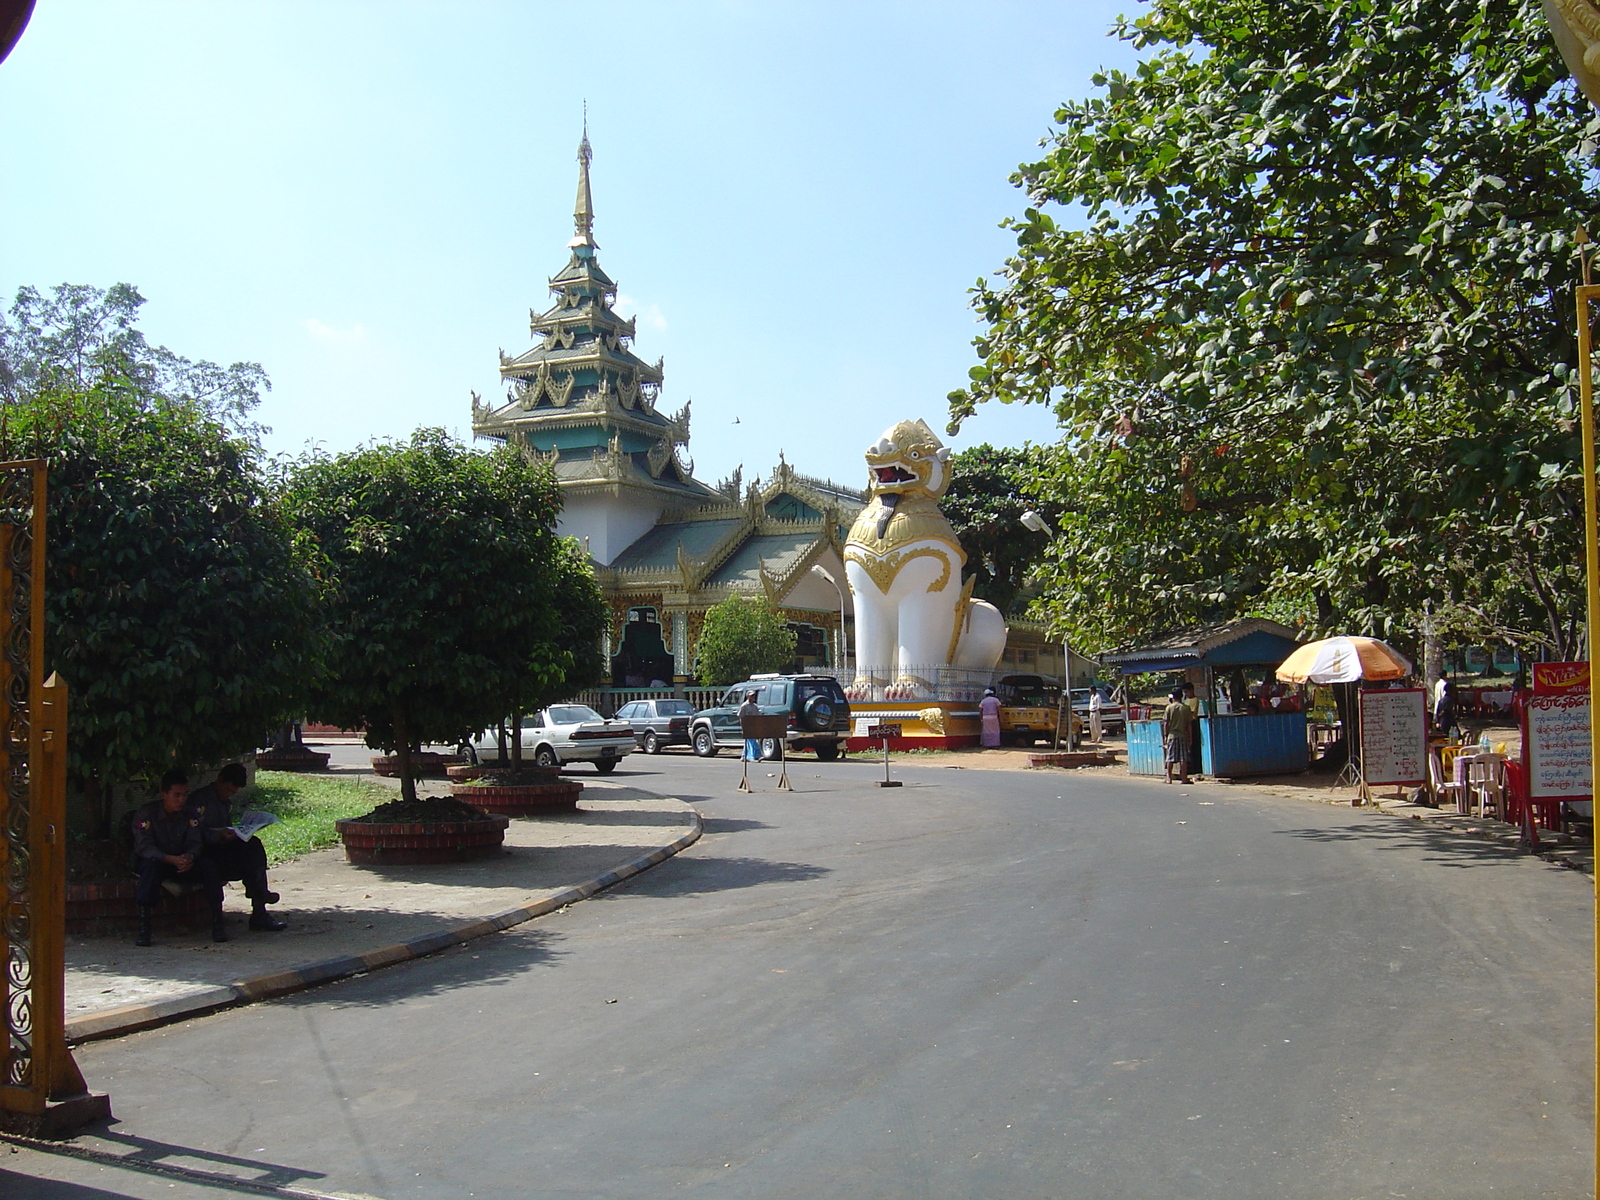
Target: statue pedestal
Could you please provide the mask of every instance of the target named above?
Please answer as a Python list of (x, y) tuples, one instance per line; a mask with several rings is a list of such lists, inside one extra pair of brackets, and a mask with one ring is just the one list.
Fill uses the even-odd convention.
[(882, 742), (864, 737), (866, 726), (882, 723), (896, 723), (902, 727), (902, 737), (890, 739), (890, 750), (928, 749), (946, 750), (978, 746), (981, 740), (980, 715), (975, 701), (923, 701), (875, 702), (851, 702), (852, 732), (845, 745), (848, 752), (863, 752), (882, 749)]

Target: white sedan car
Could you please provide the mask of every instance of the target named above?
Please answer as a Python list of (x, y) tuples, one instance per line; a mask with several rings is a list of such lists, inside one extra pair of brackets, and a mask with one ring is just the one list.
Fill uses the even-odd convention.
[[(593, 762), (600, 773), (610, 773), (618, 761), (637, 747), (631, 726), (627, 721), (606, 720), (590, 707), (580, 704), (557, 704), (523, 719), (521, 733), (522, 752), (535, 765), (550, 767), (577, 761)], [(496, 731), (488, 730), (477, 735), (459, 751), (467, 761), (474, 764), (483, 759), (497, 759), (499, 751)]]

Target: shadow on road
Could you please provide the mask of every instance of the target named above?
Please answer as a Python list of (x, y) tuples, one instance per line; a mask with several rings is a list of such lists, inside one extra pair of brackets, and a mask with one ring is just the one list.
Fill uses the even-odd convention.
[(1451, 829), (1431, 828), (1419, 822), (1393, 822), (1354, 825), (1340, 829), (1322, 828), (1282, 830), (1281, 834), (1317, 842), (1373, 845), (1379, 849), (1421, 851), (1426, 861), (1458, 868), (1513, 863), (1532, 856), (1515, 848)]
[[(116, 1132), (114, 1128), (99, 1126), (83, 1130), (78, 1137), (92, 1140), (93, 1146), (79, 1142), (49, 1147), (32, 1144), (31, 1149), (53, 1155), (227, 1191), (238, 1188), (245, 1194), (275, 1194), (269, 1189), (290, 1188), (327, 1178), (322, 1172), (190, 1148)], [(0, 1196), (46, 1200), (98, 1200), (102, 1198), (127, 1197), (128, 1193), (72, 1183), (37, 1179), (0, 1169)]]
[(704, 818), (702, 822), (703, 832), (707, 834), (731, 833), (774, 828), (771, 824), (759, 820), (731, 818)]
[(662, 866), (626, 881), (614, 890), (655, 897), (689, 896), (756, 886), (769, 883), (789, 883), (815, 880), (831, 873), (831, 868), (801, 863), (772, 861), (758, 858), (679, 855)]

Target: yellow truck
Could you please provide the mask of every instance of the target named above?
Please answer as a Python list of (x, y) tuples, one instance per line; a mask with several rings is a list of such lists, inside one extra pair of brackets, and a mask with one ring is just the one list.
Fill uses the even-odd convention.
[[(1001, 701), (1000, 726), (1002, 742), (1029, 747), (1041, 739), (1050, 743), (1056, 738), (1061, 688), (1033, 674), (1003, 677), (995, 686), (996, 696)], [(1065, 740), (1068, 730), (1066, 713), (1059, 716), (1061, 737)], [(1081, 732), (1081, 719), (1072, 714), (1073, 727)]]

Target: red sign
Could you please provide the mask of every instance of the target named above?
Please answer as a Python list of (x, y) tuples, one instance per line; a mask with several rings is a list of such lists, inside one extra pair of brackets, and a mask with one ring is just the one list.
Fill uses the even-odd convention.
[(1587, 661), (1574, 662), (1537, 663), (1533, 665), (1532, 690), (1537, 695), (1587, 694), (1589, 687), (1589, 665)]

